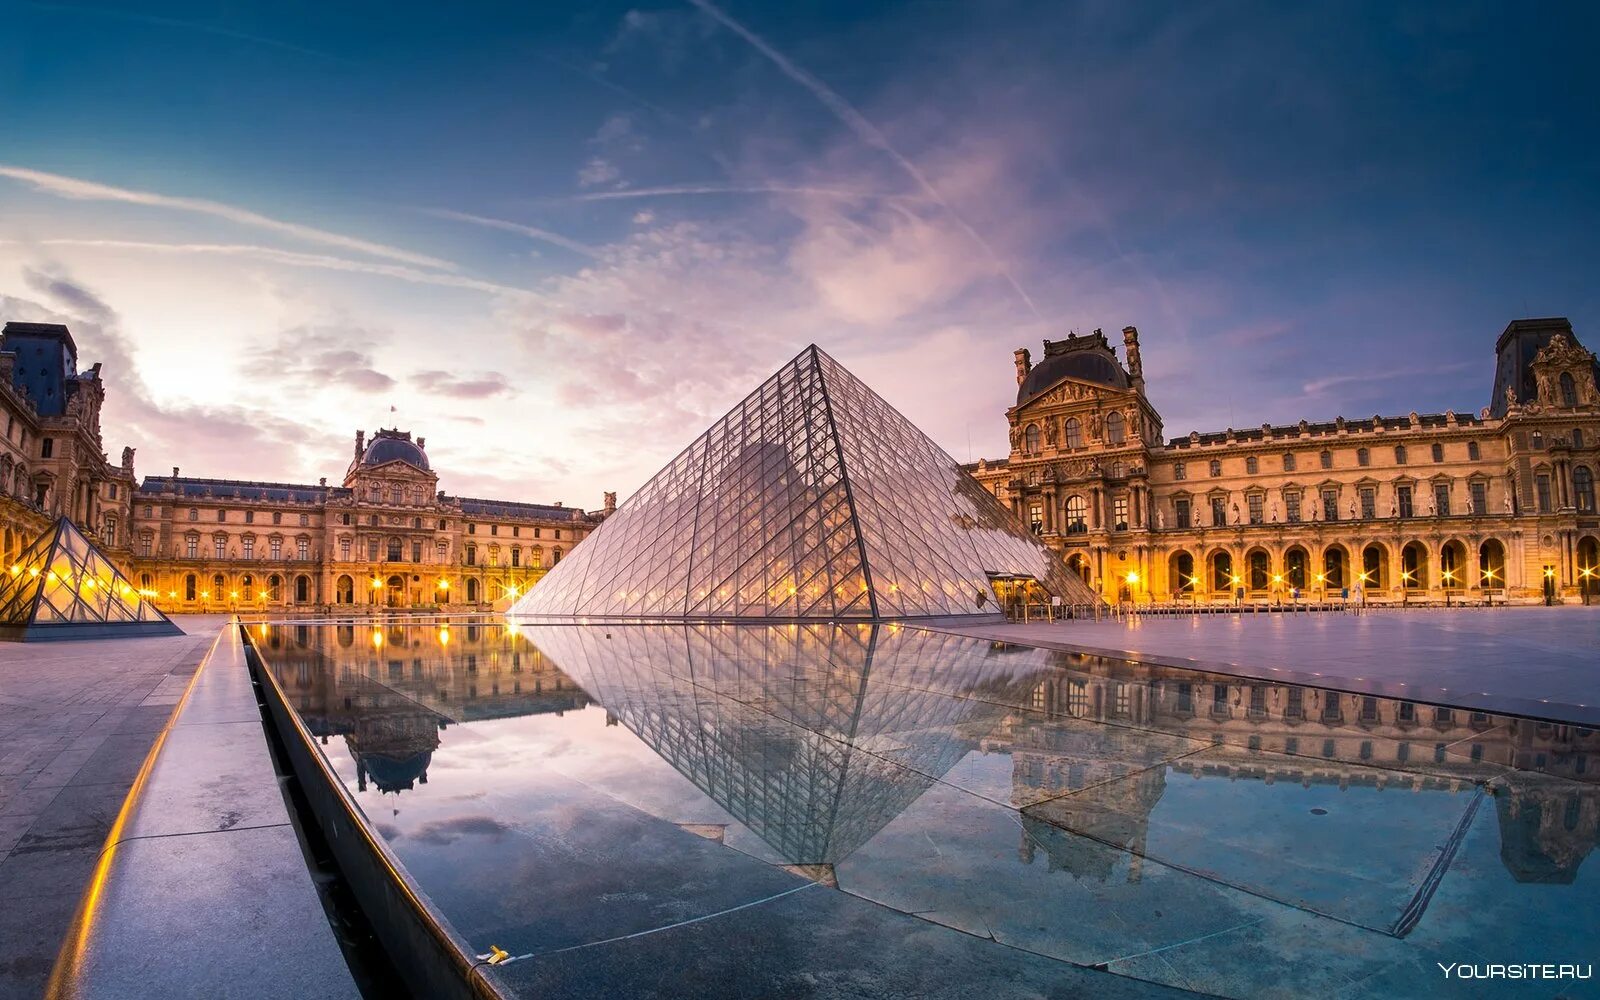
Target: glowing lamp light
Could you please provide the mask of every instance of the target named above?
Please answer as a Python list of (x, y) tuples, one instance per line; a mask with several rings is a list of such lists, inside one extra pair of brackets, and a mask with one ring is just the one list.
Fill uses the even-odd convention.
[(1139, 581), (1139, 574), (1135, 571), (1130, 571), (1127, 575), (1126, 579), (1129, 584), (1137, 584)]
[(29, 567), (28, 571), (31, 577), (36, 578), (39, 574), (39, 570), (35, 567)]
[(1325, 575), (1322, 573), (1316, 573), (1316, 579), (1319, 584), (1325, 581)]
[(1282, 575), (1276, 575), (1276, 573), (1273, 577), (1273, 582), (1280, 585), (1283, 581)]
[(375, 577), (371, 579), (371, 585), (374, 590), (379, 589), (383, 587), (383, 581), (379, 578)]
[(176, 591), (169, 591), (168, 594), (169, 598), (176, 598)]
[(437, 586), (439, 590), (448, 590), (450, 586), (448, 579), (440, 579)]
[(202, 591), (200, 596), (205, 599), (209, 599), (211, 595), (209, 591)]
[(1545, 567), (1543, 572), (1546, 578), (1551, 578), (1555, 575), (1553, 567)]

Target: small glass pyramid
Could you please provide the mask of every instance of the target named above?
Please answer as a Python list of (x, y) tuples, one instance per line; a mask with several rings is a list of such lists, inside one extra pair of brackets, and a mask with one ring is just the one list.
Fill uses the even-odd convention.
[(14, 563), (0, 570), (0, 639), (27, 641), (183, 634), (180, 629), (134, 588), (114, 564), (64, 516), (26, 547)]
[(799, 354), (676, 457), (511, 609), (512, 616), (719, 620), (728, 619), (827, 620), (1000, 615), (992, 578), (1028, 578), (1067, 603), (1094, 603), (1093, 592), (960, 465), (873, 391), (813, 344)]

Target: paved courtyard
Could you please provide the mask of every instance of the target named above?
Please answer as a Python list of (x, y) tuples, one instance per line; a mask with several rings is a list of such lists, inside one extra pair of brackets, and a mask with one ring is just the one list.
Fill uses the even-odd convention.
[(1338, 612), (1179, 616), (1140, 616), (1119, 620), (966, 626), (949, 629), (983, 637), (1282, 681), (1290, 681), (1595, 725), (1600, 724), (1600, 607), (1563, 606), (1481, 609), (1374, 610), (1357, 616)]
[(205, 652), (211, 647), (226, 615), (176, 617), (186, 636), (0, 645), (0, 901), (0, 1000), (39, 997), (99, 852), (155, 737), (165, 725)]

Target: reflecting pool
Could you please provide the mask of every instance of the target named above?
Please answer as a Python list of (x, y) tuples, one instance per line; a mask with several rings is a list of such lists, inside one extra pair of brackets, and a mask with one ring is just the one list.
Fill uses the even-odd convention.
[[(1599, 733), (1570, 726), (991, 642), (950, 633), (890, 625), (518, 626), (411, 622), (251, 625), (265, 662), (374, 827), (457, 931), (484, 953), (494, 945), (514, 956), (498, 972), (526, 994), (904, 996), (1162, 995), (1172, 989), (1241, 997), (1478, 995), (1487, 983), (1445, 979), (1435, 963), (1595, 963), (1600, 930), (1600, 877), (1588, 857), (1600, 832)], [(1496, 996), (1592, 995), (1593, 981), (1492, 983)]]

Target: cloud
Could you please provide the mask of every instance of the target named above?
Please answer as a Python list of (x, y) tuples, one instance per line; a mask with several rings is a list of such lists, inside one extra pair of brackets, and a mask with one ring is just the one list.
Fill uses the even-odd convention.
[(586, 188), (609, 183), (621, 178), (621, 171), (613, 164), (600, 157), (591, 157), (579, 171), (577, 177), (579, 185)]
[(261, 479), (261, 456), (272, 456), (275, 472), (294, 465), (296, 457), (308, 451), (322, 456), (339, 447), (339, 443), (271, 410), (246, 405), (215, 406), (162, 402), (154, 399), (139, 374), (133, 342), (122, 330), (119, 313), (97, 294), (59, 269), (23, 268), (23, 283), (45, 301), (39, 302), (0, 296), (6, 316), (22, 315), (40, 321), (69, 324), (82, 359), (102, 362), (102, 377), (108, 388), (101, 422), (107, 432), (135, 444), (148, 455), (152, 451), (209, 473)]
[(810, 93), (863, 142), (884, 154), (904, 171), (924, 194), (943, 208), (991, 262), (996, 272), (1007, 282), (1036, 318), (1042, 318), (1037, 306), (990, 244), (943, 196), (924, 172), (892, 144), (885, 134), (842, 97), (820, 80), (775, 49), (764, 39), (733, 19), (708, 0), (690, 0), (691, 4), (743, 39), (787, 76)]
[(0, 175), (29, 185), (37, 191), (66, 199), (117, 202), (163, 208), (204, 215), (314, 243), (392, 260), (415, 266), (448, 271), (456, 270), (456, 265), (442, 259), (307, 226), (273, 219), (249, 210), (214, 201), (137, 191), (15, 166), (0, 165)]
[(474, 378), (463, 378), (449, 372), (438, 370), (414, 372), (410, 381), (424, 392), (435, 395), (464, 399), (481, 399), (509, 393), (513, 390), (507, 378), (499, 373), (486, 373)]
[(411, 835), (415, 841), (440, 846), (447, 845), (464, 836), (485, 836), (497, 841), (507, 835), (515, 832), (515, 828), (487, 815), (474, 816), (461, 816), (448, 819), (429, 821), (419, 826)]
[(585, 202), (683, 196), (738, 195), (790, 195), (832, 198), (848, 201), (888, 201), (923, 202), (928, 200), (921, 196), (863, 190), (855, 190), (808, 185), (775, 183), (745, 184), (709, 183), (697, 184), (664, 185), (608, 191), (585, 192), (547, 200)]
[(1319, 395), (1339, 386), (1405, 379), (1414, 379), (1449, 374), (1479, 367), (1466, 361), (1434, 367), (1395, 369), (1365, 373), (1352, 373), (1327, 376), (1304, 383), (1301, 390), (1307, 395)]
[(592, 258), (598, 255), (593, 247), (550, 231), (521, 223), (441, 209), (423, 209), (425, 213), (438, 217), (516, 233), (569, 250), (575, 253)]
[(655, 213), (650, 210), (642, 210), (635, 213), (632, 220), (634, 224), (642, 226), (649, 225), (655, 220)]
[(284, 331), (275, 344), (256, 348), (248, 354), (247, 364), (253, 370), (269, 372), (272, 380), (300, 393), (318, 393), (329, 388), (343, 388), (362, 393), (377, 393), (396, 387), (396, 379), (376, 369), (369, 350), (378, 339), (364, 330), (325, 326), (301, 326)]
[(417, 284), (459, 288), (500, 295), (532, 295), (528, 290), (458, 275), (424, 271), (398, 265), (378, 264), (252, 245), (224, 244), (178, 244), (108, 239), (44, 239), (38, 245), (123, 250), (160, 254), (199, 255), (252, 258), (268, 263), (297, 267), (366, 274)]

